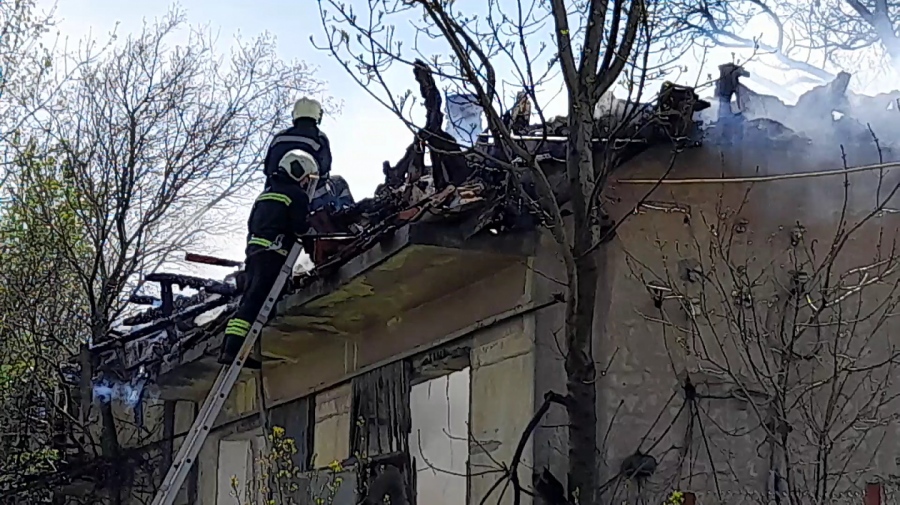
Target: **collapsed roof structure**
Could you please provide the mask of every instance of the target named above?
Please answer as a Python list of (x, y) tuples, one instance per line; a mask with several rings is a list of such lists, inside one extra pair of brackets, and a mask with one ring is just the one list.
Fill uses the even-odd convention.
[[(403, 226), (416, 222), (436, 223), (456, 229), (466, 239), (489, 230), (493, 234), (533, 228), (542, 220), (532, 182), (525, 178), (520, 185), (503, 165), (509, 161), (500, 146), (492, 144), (490, 135), (483, 135), (477, 148), (466, 153), (442, 127), (441, 95), (427, 66), (419, 61), (413, 70), (426, 104), (427, 120), (397, 165), (384, 162), (385, 182), (379, 186), (374, 197), (361, 200), (348, 209), (335, 213), (318, 212), (310, 218), (316, 231), (326, 237), (306, 245), (315, 267), (296, 276), (288, 290), (301, 291), (317, 279), (326, 277)], [(238, 301), (242, 274), (231, 274), (222, 281), (162, 273), (147, 276), (144, 281), (160, 284), (161, 298), (134, 296), (130, 302), (153, 306), (127, 319), (103, 341), (94, 342), (89, 351), (99, 359), (91, 377), (95, 396), (108, 401), (114, 395), (133, 406), (139, 405), (145, 386), (154, 382), (162, 369), (172, 367), (182, 354), (223, 330)], [(655, 142), (676, 138), (691, 144), (700, 144), (692, 115), (710, 104), (699, 99), (692, 89), (665, 83), (657, 103), (632, 107), (627, 123), (602, 122), (597, 132), (599, 148), (612, 136), (627, 139), (616, 144), (620, 164)], [(547, 165), (564, 163), (565, 119), (557, 117), (548, 127), (528, 125), (528, 98), (521, 93), (517, 105), (505, 118), (516, 137), (538, 153), (538, 160)], [(558, 195), (564, 200), (563, 170), (548, 171)], [(187, 259), (227, 266), (239, 265), (196, 256)], [(191, 296), (175, 295), (175, 287), (195, 290)], [(76, 369), (68, 373), (73, 386), (78, 382)], [(430, 157), (430, 167), (425, 164), (426, 149)]]

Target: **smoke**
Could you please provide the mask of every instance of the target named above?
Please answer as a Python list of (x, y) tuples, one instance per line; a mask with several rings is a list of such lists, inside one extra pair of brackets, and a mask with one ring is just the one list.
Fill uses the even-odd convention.
[(148, 370), (142, 364), (134, 376), (128, 381), (123, 381), (107, 377), (102, 377), (93, 383), (93, 395), (94, 401), (106, 404), (116, 401), (136, 410), (143, 399), (153, 399), (157, 396), (155, 388), (148, 388), (149, 377)]
[(150, 378), (147, 369), (142, 365), (130, 381), (121, 381), (104, 377), (93, 383), (93, 398), (95, 402), (109, 404), (115, 401), (124, 405), (132, 410), (135, 422), (138, 427), (143, 427), (143, 400), (156, 400), (158, 396), (158, 389), (148, 382)]
[[(839, 171), (843, 168), (897, 161), (900, 138), (900, 111), (897, 92), (873, 96), (860, 95), (849, 90), (850, 74), (841, 72), (831, 81), (808, 90), (791, 106), (778, 96), (760, 93), (742, 82), (737, 84), (731, 103), (721, 104), (712, 99), (713, 106), (697, 115), (707, 127), (710, 151), (694, 156), (690, 163), (695, 167), (704, 166), (701, 177), (744, 177), (793, 175), (810, 172)], [(830, 225), (840, 219), (840, 213), (846, 211), (848, 218), (863, 217), (884, 201), (899, 181), (896, 171), (872, 171), (849, 174), (845, 188), (843, 176), (806, 177), (795, 179), (784, 179), (753, 185), (751, 199), (759, 203), (753, 213), (765, 220), (781, 221), (786, 227), (797, 219), (806, 224)], [(728, 200), (741, 197), (747, 186), (731, 185), (734, 194)], [(720, 115), (719, 107), (730, 105), (731, 110)], [(891, 201), (889, 208), (900, 205)], [(726, 128), (731, 128), (729, 135), (725, 135)]]
[(131, 408), (135, 407), (140, 403), (146, 380), (141, 380), (134, 384), (127, 382), (119, 382), (112, 380), (104, 379), (93, 385), (93, 397), (95, 401), (106, 404), (116, 401), (120, 402)]

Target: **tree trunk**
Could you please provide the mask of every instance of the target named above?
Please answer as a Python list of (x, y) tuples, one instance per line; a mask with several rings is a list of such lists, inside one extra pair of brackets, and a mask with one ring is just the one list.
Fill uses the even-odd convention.
[[(100, 412), (101, 430), (100, 439), (101, 453), (106, 462), (112, 470), (111, 474), (106, 477), (106, 492), (110, 505), (121, 505), (123, 501), (123, 488), (126, 472), (121, 459), (121, 446), (118, 439), (118, 432), (113, 409), (115, 398), (111, 397), (109, 402), (100, 401), (98, 407)], [(92, 342), (100, 342), (108, 333), (109, 325), (105, 317), (99, 315), (107, 312), (95, 310), (92, 323)], [(90, 387), (93, 389), (93, 382)]]
[(585, 96), (570, 96), (569, 124), (570, 132), (567, 149), (567, 175), (572, 194), (573, 226), (572, 252), (575, 259), (575, 270), (569, 273), (569, 287), (567, 300), (565, 333), (567, 352), (565, 363), (569, 401), (567, 408), (569, 421), (568, 434), (569, 455), (568, 488), (570, 496), (583, 505), (596, 503), (595, 496), (598, 485), (596, 372), (592, 352), (594, 309), (598, 277), (594, 255), (588, 252), (594, 241), (589, 213), (593, 181), (592, 133), (593, 121), (589, 99)]
[(102, 421), (101, 444), (103, 455), (112, 469), (112, 475), (108, 476), (107, 483), (107, 494), (111, 505), (121, 505), (123, 502), (123, 492), (122, 494), (124, 468), (120, 459), (120, 446), (118, 441), (114, 415), (112, 408), (112, 400), (108, 403), (101, 402), (99, 407)]

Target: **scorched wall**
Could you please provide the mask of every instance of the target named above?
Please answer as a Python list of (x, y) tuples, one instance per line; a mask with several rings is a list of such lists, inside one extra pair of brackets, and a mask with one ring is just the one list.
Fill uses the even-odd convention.
[[(595, 341), (603, 480), (611, 479), (607, 494), (659, 503), (674, 490), (692, 491), (702, 505), (766, 503), (778, 493), (794, 492), (795, 503), (861, 503), (866, 483), (882, 482), (888, 490), (897, 468), (895, 446), (899, 432), (896, 375), (897, 252), (894, 244), (899, 216), (891, 210), (900, 206), (892, 195), (900, 181), (895, 170), (866, 170), (850, 174), (741, 183), (630, 184), (627, 179), (655, 179), (666, 173), (673, 155), (667, 148), (647, 152), (618, 170), (605, 196), (612, 216), (628, 219), (600, 258), (601, 269)], [(712, 143), (678, 153), (668, 177), (673, 179), (760, 176), (840, 169), (843, 165), (840, 145), (787, 138), (776, 140), (750, 122), (732, 143)], [(543, 313), (537, 322), (538, 398), (548, 389), (562, 390), (562, 357), (551, 331), (562, 327), (560, 310)], [(564, 476), (564, 430), (547, 428), (536, 434), (536, 464), (550, 463), (557, 476)], [(897, 159), (894, 153), (866, 144), (846, 146), (846, 165), (855, 166)], [(656, 466), (646, 479), (627, 479), (626, 458), (641, 454), (651, 455)], [(559, 267), (545, 252), (534, 263), (560, 279)], [(535, 288), (547, 292), (554, 287), (543, 275)]]

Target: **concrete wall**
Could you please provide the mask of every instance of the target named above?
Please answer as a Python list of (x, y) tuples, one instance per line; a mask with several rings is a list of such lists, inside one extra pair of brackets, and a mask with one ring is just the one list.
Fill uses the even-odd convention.
[[(603, 282), (595, 352), (600, 368), (609, 368), (598, 380), (605, 477), (614, 477), (623, 459), (639, 449), (654, 456), (661, 465), (641, 493), (655, 501), (674, 489), (697, 491), (700, 503), (756, 503), (772, 490), (772, 471), (791, 478), (797, 489), (812, 492), (823, 482), (816, 475), (817, 462), (845, 477), (828, 479), (828, 487), (839, 491), (829, 503), (860, 503), (866, 481), (897, 473), (892, 446), (898, 434), (896, 392), (892, 378), (898, 341), (892, 328), (896, 297), (896, 216), (888, 213), (873, 217), (843, 241), (843, 237), (898, 185), (900, 177), (888, 172), (880, 185), (877, 170), (844, 177), (809, 178), (750, 184), (662, 184), (633, 212), (652, 186), (614, 182), (607, 195), (614, 218), (628, 217), (602, 261)], [(837, 145), (775, 144), (758, 130), (747, 130), (740, 148), (705, 147), (680, 153), (669, 177), (678, 178), (765, 175), (841, 168), (840, 150)], [(619, 179), (661, 177), (669, 166), (671, 152), (648, 152), (617, 172)], [(802, 270), (812, 275), (810, 299), (791, 295), (791, 270)], [(879, 162), (874, 146), (856, 146), (847, 150), (848, 165)], [(833, 301), (839, 292), (848, 296), (810, 322), (823, 289)], [(779, 426), (790, 426), (786, 452), (769, 442)], [(683, 280), (684, 260), (697, 263), (704, 274), (696, 281)], [(661, 303), (654, 302), (646, 284), (661, 284), (671, 289)], [(682, 386), (687, 376), (705, 398), (689, 401)], [(805, 229), (797, 246), (791, 244), (791, 231), (799, 221)], [(617, 493), (624, 498), (637, 492), (623, 484)], [(830, 261), (837, 234), (842, 249)], [(868, 281), (862, 296), (852, 286)], [(877, 263), (878, 267), (865, 272), (852, 270)], [(826, 460), (818, 450), (824, 447), (832, 452)], [(541, 320), (539, 328), (557, 323)], [(793, 328), (807, 328), (798, 335)]]
[[(531, 316), (529, 324), (534, 328), (534, 371), (533, 404), (537, 409), (543, 401), (546, 393), (550, 391), (564, 394), (566, 390), (564, 366), (565, 352), (565, 343), (561, 333), (564, 323), (564, 306), (560, 304), (540, 311)], [(562, 483), (566, 484), (567, 454), (567, 433), (565, 428), (567, 417), (564, 409), (558, 406), (552, 406), (532, 436), (534, 464), (535, 469), (548, 468)], [(549, 233), (544, 233), (538, 255), (530, 261), (527, 276), (527, 285), (530, 298), (534, 301), (547, 299), (556, 293), (564, 293), (566, 277), (557, 246)]]
[(351, 422), (352, 386), (348, 383), (316, 395), (314, 441), (312, 461), (312, 468), (324, 468), (336, 461), (340, 463), (350, 457), (350, 432)]
[[(112, 400), (112, 412), (116, 423), (117, 437), (120, 447), (126, 450), (149, 445), (160, 441), (163, 437), (163, 401), (154, 399), (151, 390), (138, 407), (140, 415), (136, 416), (135, 408), (127, 405), (118, 400)], [(132, 503), (142, 503), (150, 500), (154, 484), (153, 465), (158, 460), (161, 453), (159, 447), (148, 450), (146, 457), (152, 464), (132, 465), (132, 472), (128, 477), (130, 497)], [(88, 417), (88, 425), (91, 437), (97, 444), (96, 450), (97, 454), (103, 453), (100, 445), (102, 430), (101, 413), (99, 404), (96, 400), (91, 406)], [(93, 486), (88, 487), (76, 485), (67, 491), (77, 495), (95, 493)]]
[[(389, 361), (392, 357), (404, 354), (409, 355), (429, 349), (443, 338), (478, 321), (513, 308), (522, 301), (525, 278), (525, 265), (513, 265), (492, 276), (399, 315), (384, 327), (370, 329), (358, 335), (323, 341), (312, 347), (294, 362), (281, 364), (265, 369), (264, 380), (268, 406), (272, 406), (291, 401), (328, 388), (347, 380), (355, 373), (368, 367)], [(243, 377), (232, 391), (216, 424), (223, 425), (243, 417), (251, 416), (257, 411), (255, 375), (245, 371)]]
[(467, 505), (468, 485), (467, 471), (469, 464), (469, 440), (471, 369), (466, 367), (458, 371), (413, 384), (410, 392), (411, 430), (409, 438), (409, 450), (416, 471), (417, 495), (418, 503), (441, 503), (445, 505)]
[[(251, 491), (255, 488), (259, 470), (255, 467), (264, 443), (262, 430), (258, 426), (257, 421), (251, 421), (234, 423), (212, 432), (205, 442), (198, 457), (198, 500), (201, 505), (217, 505), (221, 503), (237, 503), (229, 495), (231, 491), (231, 475), (238, 476), (240, 490), (245, 493), (249, 485)], [(226, 468), (219, 464), (223, 457), (231, 458)], [(234, 456), (241, 448), (245, 448), (245, 456)]]
[[(833, 248), (836, 229), (849, 230), (896, 187), (900, 178), (889, 173), (880, 185), (876, 171), (842, 177), (784, 180), (754, 184), (663, 184), (648, 196), (651, 185), (633, 185), (614, 180), (606, 194), (613, 218), (628, 218), (615, 239), (597, 255), (600, 269), (594, 353), (598, 366), (598, 414), (604, 479), (618, 476), (622, 461), (637, 451), (652, 455), (660, 464), (653, 476), (639, 487), (625, 481), (611, 488), (618, 498), (660, 501), (674, 489), (697, 492), (702, 504), (758, 502), (772, 489), (772, 471), (791, 476), (798, 487), (815, 492), (818, 436), (834, 442), (827, 464), (848, 476), (829, 483), (842, 491), (831, 503), (857, 503), (866, 481), (897, 472), (893, 452), (886, 447), (898, 438), (891, 366), (898, 344), (889, 331), (896, 302), (893, 252), (896, 214), (878, 215), (851, 234), (830, 270), (816, 271)], [(373, 328), (359, 335), (320, 343), (297, 361), (266, 370), (265, 385), (270, 406), (317, 392), (314, 465), (320, 467), (349, 456), (350, 396), (346, 381), (353, 373), (394, 357), (424, 351), (451, 333), (523, 302), (539, 303), (564, 290), (564, 277), (553, 242), (547, 235), (537, 258), (406, 313), (383, 328)], [(514, 318), (470, 335), (470, 471), (476, 475), (509, 461), (523, 430), (547, 391), (565, 392), (562, 305)], [(709, 146), (680, 153), (669, 176), (674, 178), (758, 175), (841, 168), (835, 145), (773, 144), (765, 132), (746, 131), (740, 149)], [(532, 469), (547, 466), (564, 482), (566, 463), (565, 412), (553, 406), (524, 453), (519, 479), (528, 487)], [(785, 342), (784, 337), (815, 311), (802, 304), (791, 319), (790, 270), (812, 272), (813, 298), (828, 284), (850, 293), (811, 330)], [(201, 503), (214, 503), (219, 439), (227, 435), (219, 433), (209, 439), (201, 455)], [(618, 179), (660, 176), (669, 168), (671, 153), (650, 151), (618, 171)], [(256, 384), (250, 379), (233, 393), (221, 423), (254, 414)], [(469, 503), (480, 503), (498, 475), (477, 475), (469, 481)], [(878, 153), (868, 145), (847, 150), (849, 165), (877, 161)], [(779, 423), (791, 427), (786, 452), (770, 443)], [(699, 265), (702, 280), (684, 280), (686, 259)], [(791, 244), (791, 232), (799, 220), (805, 230), (797, 246)], [(666, 286), (663, 301), (654, 301), (649, 284)], [(702, 398), (690, 398), (684, 387), (688, 377)], [(869, 283), (862, 298), (851, 291), (862, 280)], [(869, 275), (851, 270), (882, 261)], [(744, 286), (752, 295), (743, 303)], [(500, 501), (513, 502), (508, 491)], [(878, 408), (866, 399), (878, 397)]]
[[(469, 503), (481, 503), (501, 476), (498, 472), (485, 473), (499, 468), (498, 463), (510, 464), (519, 440), (534, 412), (535, 349), (533, 332), (526, 320), (531, 316), (523, 316), (480, 332), (474, 336), (470, 359), (471, 366), (470, 393), (470, 475), (470, 492)], [(528, 442), (518, 470), (520, 481), (527, 487), (531, 480), (532, 444)], [(503, 485), (494, 489), (487, 503), (514, 504), (514, 497), (511, 488), (501, 496)], [(520, 503), (531, 504), (530, 496), (523, 494)]]
[[(452, 334), (490, 316), (509, 310), (525, 301), (526, 269), (524, 264), (508, 268), (456, 292), (400, 315), (384, 328), (375, 328), (355, 337), (323, 342), (295, 362), (266, 368), (264, 376), (268, 406), (273, 406), (312, 394), (316, 396), (313, 468), (321, 468), (350, 457), (351, 389), (348, 379), (355, 372), (400, 356), (410, 356), (430, 349)], [(530, 316), (522, 316), (466, 336), (472, 342), (470, 394), (472, 435), (479, 443), (470, 464), (497, 467), (490, 458), (508, 462), (518, 440), (533, 411), (534, 357)], [(221, 427), (209, 437), (200, 454), (200, 504), (214, 503), (222, 485), (217, 466), (221, 441), (257, 432), (252, 422), (233, 423), (238, 418), (253, 419), (256, 415), (255, 377), (247, 376), (232, 393), (218, 422)], [(469, 503), (476, 503), (497, 476), (492, 475), (472, 480)], [(530, 482), (530, 448), (526, 451), (520, 474), (524, 483)], [(504, 502), (512, 502), (508, 492)]]
[[(654, 184), (627, 184), (623, 179), (659, 179), (669, 170), (673, 153), (662, 149), (645, 153), (617, 171), (605, 195), (611, 216), (626, 220), (615, 239), (598, 254), (599, 280), (596, 308), (594, 356), (598, 369), (598, 425), (603, 480), (617, 477), (623, 460), (638, 451), (651, 454), (660, 464), (654, 475), (640, 486), (624, 478), (608, 489), (606, 500), (660, 502), (674, 489), (694, 491), (702, 504), (764, 503), (773, 485), (773, 471), (791, 478), (795, 488), (816, 493), (816, 460), (844, 476), (828, 479), (831, 503), (861, 503), (865, 482), (891, 478), (897, 467), (892, 448), (898, 434), (895, 374), (898, 343), (891, 330), (897, 303), (896, 215), (889, 210), (869, 217), (876, 201), (883, 202), (898, 186), (900, 175), (868, 170), (844, 177), (807, 178), (751, 184), (663, 184), (649, 194)], [(842, 168), (840, 146), (794, 140), (772, 141), (772, 134), (753, 123), (743, 134), (738, 147), (709, 145), (678, 154), (668, 178), (712, 178), (793, 173)], [(548, 391), (565, 392), (563, 325), (563, 306), (538, 311), (534, 317), (534, 407)], [(534, 437), (534, 468), (549, 467), (564, 484), (567, 463), (564, 409), (552, 407)], [(552, 238), (545, 236), (540, 252), (529, 264), (528, 289), (534, 301), (564, 290), (565, 275)], [(807, 303), (794, 313), (790, 291), (791, 269), (812, 273), (811, 296), (819, 299), (824, 288), (833, 300), (835, 289), (848, 296), (819, 315), (818, 322), (796, 337), (793, 330), (816, 313)], [(870, 144), (846, 146), (847, 166), (879, 162), (879, 151)], [(706, 279), (696, 282), (681, 280), (684, 259), (698, 261)], [(852, 230), (833, 260), (826, 260), (839, 229)], [(770, 442), (778, 426), (791, 426), (785, 450)], [(659, 283), (670, 288), (661, 304), (654, 302), (646, 284)], [(833, 443), (828, 458), (817, 457), (820, 434)], [(684, 385), (689, 377), (700, 396), (715, 397), (688, 400)], [(804, 234), (798, 246), (791, 245), (791, 231), (799, 220)], [(752, 295), (746, 305), (735, 304), (745, 286)], [(683, 300), (693, 300), (694, 316), (683, 309)], [(896, 160), (899, 156), (882, 150), (883, 160)], [(862, 297), (852, 286), (866, 282)], [(861, 271), (853, 269), (875, 264), (879, 267)], [(887, 209), (900, 208), (894, 197)]]

